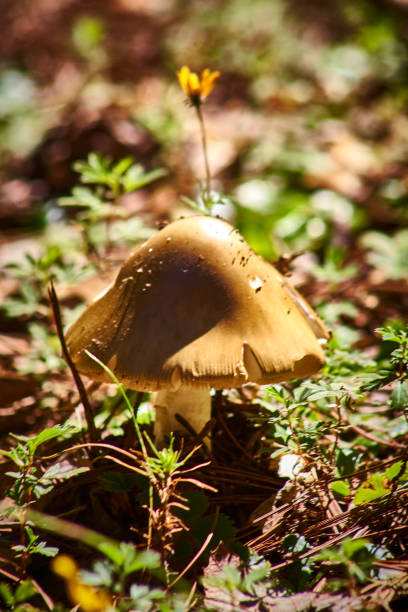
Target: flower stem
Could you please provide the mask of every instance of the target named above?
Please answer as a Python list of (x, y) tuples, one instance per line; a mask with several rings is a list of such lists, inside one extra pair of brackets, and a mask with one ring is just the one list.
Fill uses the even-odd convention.
[(204, 120), (200, 104), (196, 104), (195, 107), (199, 121), (201, 134), (203, 152), (204, 158), (206, 178), (206, 188), (209, 196), (211, 188), (211, 179), (208, 158), (207, 144), (205, 128), (204, 124)]

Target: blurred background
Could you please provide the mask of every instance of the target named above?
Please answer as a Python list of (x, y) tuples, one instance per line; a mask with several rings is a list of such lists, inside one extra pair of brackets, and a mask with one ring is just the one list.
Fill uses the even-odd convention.
[[(25, 252), (38, 253), (38, 236), (47, 236), (48, 246), (62, 240), (58, 224), (75, 219), (76, 211), (58, 205), (58, 198), (69, 195), (80, 179), (72, 165), (94, 151), (116, 162), (130, 155), (146, 172), (161, 168), (163, 176), (143, 188), (127, 192), (120, 201), (126, 215), (138, 220), (134, 234), (121, 235), (126, 247), (146, 236), (156, 223), (186, 212), (180, 196), (195, 197), (204, 172), (199, 130), (194, 112), (186, 103), (175, 73), (185, 63), (198, 72), (207, 66), (222, 73), (204, 108), (214, 188), (230, 197), (220, 212), (241, 230), (254, 249), (272, 261), (285, 253), (308, 253), (298, 258), (299, 281), (319, 303), (335, 288), (336, 297), (356, 300), (375, 316), (339, 307), (325, 317), (349, 316), (357, 327), (372, 326), (396, 315), (407, 302), (408, 242), (407, 217), (408, 165), (407, 70), (408, 2), (401, 0), (307, 0), (223, 0), (105, 0), (1, 0), (2, 32), (0, 39), (0, 263), (14, 261)], [(313, 271), (313, 282), (304, 278)]]
[[(207, 67), (222, 73), (203, 108), (217, 212), (239, 229), (256, 252), (277, 265), (302, 292), (333, 331), (322, 376), (278, 390), (248, 388), (215, 398), (215, 469), (208, 478), (222, 493), (212, 499), (216, 520), (206, 511), (206, 496), (191, 499), (194, 525), (202, 525), (192, 570), (207, 563), (208, 532), (220, 529), (227, 547), (235, 537), (230, 516), (244, 538), (255, 506), (269, 513), (277, 489), (273, 463), (284, 449), (304, 455), (313, 480), (303, 479), (311, 494), (292, 510), (266, 525), (273, 563), (297, 555), (277, 593), (327, 589), (343, 563), (345, 588), (353, 595), (384, 589), (376, 607), (390, 603), (395, 588), (407, 589), (391, 563), (401, 558), (401, 576), (406, 576), (406, 481), (406, 460), (390, 465), (406, 448), (408, 391), (408, 204), (408, 0), (0, 0), (0, 417), (0, 445), (22, 447), (25, 439), (8, 433), (48, 435), (46, 430), (60, 423), (73, 423), (77, 428), (63, 444), (84, 440), (85, 421), (78, 394), (64, 360), (47, 291), (54, 279), (64, 326), (76, 319), (86, 303), (105, 287), (131, 249), (167, 221), (195, 212), (185, 201), (198, 199), (205, 174), (199, 124), (178, 83), (176, 73), (185, 64), (198, 73)], [(21, 474), (7, 471), (6, 493), (12, 480), (27, 507), (42, 486), (41, 509), (127, 541), (130, 535), (146, 546), (145, 484), (135, 494), (126, 480), (116, 481), (95, 464), (82, 480), (65, 481), (85, 470), (82, 455), (64, 455), (61, 471), (45, 461), (63, 448), (60, 438), (33, 470), (33, 449)], [(119, 388), (88, 386), (100, 438), (133, 450), (136, 437)], [(388, 569), (357, 565), (358, 547), (320, 559), (319, 571), (308, 579), (310, 547), (339, 543), (338, 529), (353, 536), (372, 538), (371, 562), (390, 561)], [(377, 470), (379, 465), (391, 467), (364, 483), (353, 477), (349, 482), (365, 494), (364, 504), (392, 492), (392, 500), (355, 514), (349, 485), (339, 480), (335, 507), (328, 486), (333, 476), (364, 475), (364, 465)], [(22, 524), (15, 525), (15, 552), (7, 522), (1, 557), (22, 556), (22, 576), (37, 544), (28, 531), (25, 548)], [(148, 426), (153, 415), (147, 396), (129, 395), (140, 424)], [(360, 589), (352, 567), (365, 568), (366, 592)], [(3, 453), (0, 473), (10, 469), (12, 454)], [(287, 487), (276, 507), (295, 498)], [(36, 438), (31, 449), (59, 434), (56, 428), (50, 437)], [(375, 329), (391, 325), (383, 334), (384, 343)], [(47, 566), (36, 562), (33, 576)], [(225, 405), (235, 408), (221, 417)]]

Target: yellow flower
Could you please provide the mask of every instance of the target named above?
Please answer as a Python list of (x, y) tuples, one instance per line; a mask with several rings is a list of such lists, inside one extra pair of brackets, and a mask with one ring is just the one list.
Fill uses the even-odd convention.
[(52, 568), (54, 572), (65, 580), (68, 593), (71, 600), (75, 605), (79, 605), (81, 610), (85, 612), (104, 612), (110, 608), (111, 602), (110, 598), (106, 592), (101, 590), (97, 590), (94, 588), (81, 582), (78, 567), (74, 560), (67, 555), (60, 555), (52, 561)]
[(190, 70), (187, 66), (183, 66), (177, 73), (178, 79), (181, 87), (185, 93), (190, 99), (193, 104), (201, 104), (204, 99), (209, 95), (213, 88), (216, 80), (221, 74), (218, 70), (213, 72), (208, 68), (203, 70), (200, 77), (195, 73), (190, 71)]

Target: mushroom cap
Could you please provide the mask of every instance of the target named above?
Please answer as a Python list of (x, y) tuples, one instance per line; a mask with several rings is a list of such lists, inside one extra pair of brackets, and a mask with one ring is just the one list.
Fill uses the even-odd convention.
[(68, 331), (66, 338), (68, 350), (78, 370), (96, 381), (112, 382), (110, 378), (100, 366), (85, 353), (85, 348), (106, 364), (126, 387), (141, 390), (177, 389), (182, 385), (199, 385), (218, 389), (237, 387), (249, 381), (264, 384), (312, 375), (321, 367), (324, 361), (322, 346), (328, 338), (328, 330), (301, 296), (274, 267), (255, 254), (236, 229), (222, 220), (205, 216), (193, 216), (178, 220), (168, 225), (136, 250), (122, 266), (113, 285), (91, 303)]

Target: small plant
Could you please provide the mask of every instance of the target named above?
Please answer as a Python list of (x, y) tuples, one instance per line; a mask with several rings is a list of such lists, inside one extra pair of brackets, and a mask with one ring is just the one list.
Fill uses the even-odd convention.
[(362, 245), (369, 250), (368, 259), (371, 264), (385, 273), (387, 278), (396, 279), (402, 279), (406, 278), (408, 271), (408, 229), (403, 229), (390, 236), (380, 231), (367, 232), (362, 239)]
[(9, 471), (5, 473), (12, 481), (5, 494), (14, 502), (14, 506), (5, 512), (15, 515), (21, 523), (21, 539), (18, 545), (12, 546), (16, 556), (20, 560), (22, 575), (25, 575), (28, 561), (32, 554), (39, 554), (47, 556), (53, 556), (59, 552), (57, 548), (47, 546), (45, 541), (41, 540), (34, 532), (27, 518), (27, 511), (33, 499), (38, 499), (52, 490), (58, 481), (65, 480), (88, 469), (86, 468), (73, 468), (68, 470), (57, 463), (46, 469), (42, 468), (37, 457), (38, 449), (45, 443), (58, 437), (71, 435), (75, 429), (71, 426), (57, 426), (44, 430), (38, 435), (31, 438), (20, 435), (12, 435), (17, 441), (17, 445), (8, 451), (0, 449), (0, 454), (12, 461), (16, 466), (18, 471)]
[[(80, 570), (75, 560), (66, 555), (60, 555), (54, 560), (52, 565), (54, 572), (64, 579), (68, 595), (74, 605), (79, 605), (82, 609), (102, 612), (114, 609), (123, 612), (137, 609), (141, 612), (172, 611), (176, 612), (188, 609), (188, 594), (181, 590), (167, 591), (161, 585), (164, 578), (159, 554), (152, 550), (144, 551), (138, 551), (133, 544), (121, 542), (108, 544), (105, 542), (102, 546), (105, 558), (94, 562), (92, 570)], [(156, 582), (155, 587), (137, 580), (137, 576), (142, 580)]]
[(354, 497), (354, 503), (357, 505), (368, 503), (392, 493), (399, 484), (397, 483), (406, 482), (408, 478), (408, 474), (406, 470), (406, 462), (398, 461), (391, 465), (382, 473), (372, 474), (357, 490)]
[(200, 188), (196, 201), (186, 196), (181, 196), (181, 200), (190, 207), (202, 214), (212, 214), (215, 207), (222, 206), (233, 202), (230, 197), (215, 190), (208, 191), (203, 185), (203, 184), (199, 182)]
[(138, 550), (134, 544), (129, 542), (120, 542), (86, 527), (32, 510), (28, 515), (36, 526), (66, 537), (69, 536), (96, 551), (100, 557), (92, 565), (92, 569), (82, 570), (71, 556), (64, 554), (57, 556), (52, 562), (51, 569), (64, 580), (68, 596), (72, 603), (92, 612), (103, 612), (113, 609), (125, 612), (135, 609), (147, 612), (166, 611), (181, 612), (190, 608), (188, 602), (192, 594), (186, 593), (184, 586), (162, 588), (166, 578), (158, 553), (153, 550)]
[[(79, 161), (74, 164), (74, 169), (80, 174), (80, 182), (87, 185), (94, 185), (95, 187), (76, 186), (72, 190), (72, 196), (59, 198), (58, 204), (63, 207), (72, 207), (80, 209), (76, 217), (80, 225), (84, 240), (87, 253), (94, 253), (99, 254), (98, 248), (104, 247), (108, 253), (112, 244), (112, 225), (114, 220), (127, 217), (128, 213), (119, 203), (120, 198), (123, 194), (140, 189), (167, 174), (163, 168), (146, 172), (141, 164), (134, 163), (133, 158), (127, 157), (115, 163), (108, 158), (94, 152), (89, 154), (86, 161)], [(133, 239), (138, 240), (137, 232)], [(104, 226), (105, 232), (101, 231)]]
[[(224, 601), (226, 609), (232, 607), (235, 609), (240, 609), (247, 606), (251, 607), (262, 601), (262, 596), (265, 592), (265, 584), (269, 586), (270, 578), (270, 566), (267, 561), (255, 553), (251, 553), (246, 568), (227, 563), (222, 566), (221, 570), (212, 575), (205, 576), (201, 581), (206, 590), (206, 599), (211, 605), (211, 589), (215, 589), (216, 596), (215, 601)], [(258, 589), (262, 594), (258, 595)], [(219, 592), (223, 593), (220, 598)]]
[(313, 562), (310, 558), (299, 559), (298, 557), (303, 554), (311, 548), (305, 537), (295, 533), (283, 537), (283, 546), (285, 553), (290, 555), (293, 560), (281, 573), (282, 578), (289, 592), (299, 592), (307, 589), (312, 578)]
[(279, 448), (273, 452), (272, 457), (278, 456), (285, 452), (307, 452), (319, 448), (323, 456), (328, 452), (323, 449), (321, 442), (325, 435), (334, 429), (336, 425), (333, 418), (329, 413), (330, 407), (336, 406), (348, 396), (347, 391), (342, 387), (320, 380), (318, 384), (309, 381), (303, 382), (292, 390), (282, 385), (275, 385), (268, 387), (263, 405), (270, 429), (270, 436)]
[(0, 598), (4, 603), (6, 610), (12, 610), (16, 612), (19, 610), (27, 610), (27, 608), (21, 604), (25, 604), (36, 595), (38, 591), (31, 580), (27, 579), (19, 583), (17, 587), (13, 590), (7, 583), (3, 582), (0, 583)]
[(70, 436), (77, 429), (70, 425), (62, 426), (57, 425), (51, 428), (46, 429), (36, 436), (32, 437), (11, 434), (13, 438), (17, 440), (17, 445), (8, 451), (0, 449), (0, 454), (12, 461), (19, 470), (6, 473), (15, 482), (7, 489), (7, 494), (18, 506), (23, 506), (29, 503), (32, 498), (38, 499), (52, 489), (57, 479), (65, 479), (83, 471), (88, 468), (79, 468), (72, 471), (63, 471), (57, 464), (43, 471), (37, 461), (37, 451), (44, 443), (61, 436)]
[(50, 557), (54, 557), (58, 552), (58, 548), (56, 547), (47, 546), (45, 541), (41, 541), (39, 536), (34, 533), (32, 528), (26, 523), (24, 527), (26, 538), (26, 543), (15, 545), (12, 548), (16, 554), (16, 558), (22, 558), (26, 561), (32, 554), (39, 554)]
[(339, 547), (330, 548), (314, 556), (312, 560), (322, 562), (329, 570), (329, 578), (328, 582), (329, 588), (335, 592), (342, 586), (346, 586), (351, 595), (355, 595), (359, 593), (360, 587), (370, 580), (371, 576), (371, 570), (375, 557), (369, 541), (362, 538), (355, 539), (345, 539)]
[(397, 322), (376, 330), (382, 337), (382, 339), (391, 349), (388, 355), (380, 354), (382, 361), (379, 369), (375, 372), (364, 376), (362, 388), (366, 390), (372, 390), (381, 388), (391, 383), (394, 383), (390, 398), (391, 406), (397, 410), (404, 410), (408, 408), (408, 329)]
[(16, 370), (23, 374), (32, 374), (42, 377), (51, 372), (56, 372), (66, 369), (66, 362), (60, 356), (60, 347), (57, 335), (49, 330), (42, 324), (33, 322), (28, 327), (31, 341), (29, 350), (27, 352), (17, 365)]
[[(156, 549), (161, 551), (161, 561), (166, 570), (168, 583), (170, 578), (168, 559), (173, 554), (175, 535), (181, 531), (187, 531), (187, 527), (179, 515), (179, 511), (188, 511), (187, 499), (180, 493), (180, 489), (188, 485), (215, 492), (214, 488), (196, 479), (191, 477), (190, 473), (209, 464), (205, 463), (189, 468), (185, 466), (198, 449), (198, 446), (183, 458), (181, 451), (173, 449), (173, 438), (171, 437), (169, 447), (158, 450), (146, 432), (141, 432), (137, 418), (124, 388), (110, 369), (91, 353), (86, 351), (89, 357), (102, 367), (116, 385), (123, 398), (133, 422), (142, 453), (142, 460), (137, 466), (120, 461), (120, 464), (128, 469), (145, 477), (149, 485), (148, 499), (149, 529), (147, 537), (149, 549), (152, 542)], [(146, 442), (154, 455), (150, 456), (147, 451)], [(115, 461), (115, 457), (109, 456), (111, 460)]]
[(88, 266), (78, 265), (73, 261), (67, 262), (58, 245), (51, 245), (45, 249), (43, 253), (36, 258), (27, 252), (22, 263), (9, 263), (5, 267), (10, 277), (19, 280), (18, 294), (3, 301), (1, 307), (9, 317), (46, 318), (49, 314), (49, 308), (45, 302), (46, 290), (52, 280), (63, 283), (74, 283), (86, 277), (92, 269)]
[(335, 286), (342, 281), (355, 277), (358, 271), (357, 265), (353, 264), (346, 265), (346, 250), (339, 247), (330, 246), (326, 251), (324, 262), (320, 265), (313, 267), (313, 273), (318, 279), (325, 280)]
[(164, 567), (169, 571), (168, 560), (174, 552), (175, 535), (182, 531), (188, 531), (188, 527), (181, 512), (189, 512), (188, 499), (181, 491), (188, 485), (215, 492), (214, 488), (192, 477), (191, 473), (207, 464), (197, 465), (189, 469), (186, 465), (197, 449), (193, 449), (187, 456), (181, 458), (181, 452), (173, 449), (173, 439), (171, 438), (169, 447), (158, 451), (148, 437), (149, 444), (153, 452), (153, 457), (148, 457), (146, 463), (146, 472), (148, 476), (154, 493), (157, 499), (155, 504), (153, 499), (149, 508), (149, 516), (153, 541), (155, 548), (161, 551), (161, 557)]

